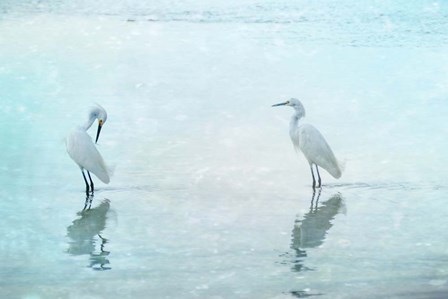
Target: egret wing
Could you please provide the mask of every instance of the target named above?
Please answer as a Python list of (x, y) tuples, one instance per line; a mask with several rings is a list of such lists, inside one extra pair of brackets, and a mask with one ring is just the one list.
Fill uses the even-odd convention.
[(80, 129), (74, 131), (67, 137), (66, 142), (67, 151), (70, 156), (81, 168), (85, 169), (94, 174), (104, 183), (109, 183), (110, 180), (107, 168), (101, 155), (95, 146), (90, 136), (84, 131)]
[(328, 171), (333, 177), (338, 178), (341, 176), (341, 171), (338, 163), (336, 158), (333, 153), (330, 147), (320, 132), (313, 126), (308, 124), (304, 124), (298, 128), (299, 140), (299, 147), (309, 162), (317, 165)]

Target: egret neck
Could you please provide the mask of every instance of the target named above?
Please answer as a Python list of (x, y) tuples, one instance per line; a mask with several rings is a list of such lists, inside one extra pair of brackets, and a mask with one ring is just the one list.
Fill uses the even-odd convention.
[(86, 123), (81, 127), (86, 131), (91, 127), (96, 118), (97, 117), (91, 114), (89, 117), (89, 118)]
[(291, 139), (296, 147), (298, 148), (299, 144), (299, 139), (294, 137), (297, 133), (299, 122), (299, 121), (304, 115), (303, 111), (299, 109), (295, 109), (295, 112), (291, 118), (290, 122), (289, 131), (289, 132)]

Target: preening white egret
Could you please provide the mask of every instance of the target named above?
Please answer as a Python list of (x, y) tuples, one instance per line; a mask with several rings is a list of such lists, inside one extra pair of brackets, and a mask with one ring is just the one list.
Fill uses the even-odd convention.
[(77, 164), (80, 168), (86, 185), (86, 194), (89, 195), (89, 185), (84, 172), (85, 169), (90, 181), (90, 191), (93, 195), (94, 189), (94, 185), (90, 173), (91, 172), (97, 176), (101, 181), (107, 184), (110, 180), (108, 170), (102, 157), (92, 140), (92, 138), (87, 134), (87, 130), (91, 127), (95, 120), (98, 119), (98, 126), (95, 143), (97, 143), (102, 127), (107, 119), (107, 114), (104, 108), (98, 105), (96, 105), (90, 109), (87, 121), (84, 125), (77, 127), (66, 137), (66, 148), (69, 155)]
[(290, 124), (289, 131), (292, 142), (296, 150), (301, 150), (310, 165), (313, 181), (313, 189), (316, 188), (316, 182), (313, 169), (313, 165), (315, 165), (318, 178), (318, 188), (321, 188), (321, 178), (319, 172), (319, 167), (323, 168), (335, 178), (340, 178), (342, 173), (340, 165), (337, 160), (330, 147), (320, 132), (313, 126), (309, 124), (305, 124), (299, 125), (299, 120), (305, 116), (305, 110), (301, 102), (298, 99), (292, 98), (288, 101), (274, 105), (271, 107), (282, 106), (291, 106), (295, 111), (291, 119)]

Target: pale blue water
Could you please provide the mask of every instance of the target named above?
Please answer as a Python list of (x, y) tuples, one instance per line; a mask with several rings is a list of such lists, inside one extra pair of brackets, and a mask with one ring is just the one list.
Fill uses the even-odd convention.
[[(0, 134), (2, 143), (0, 170), (0, 298), (303, 298), (448, 298), (448, 253), (446, 227), (447, 177), (448, 51), (448, 4), (441, 1), (373, 1), (369, 4), (352, 1), (166, 1), (162, 2), (124, 1), (5, 1), (0, 2)], [(81, 212), (85, 201), (83, 177), (65, 152), (64, 137), (72, 127), (85, 122), (87, 107), (96, 101), (106, 108), (109, 116), (98, 145), (107, 163), (116, 168), (109, 186), (95, 180), (97, 188), (90, 211)], [(306, 120), (320, 129), (347, 168), (339, 181), (322, 172), (324, 186), (321, 192), (312, 193), (310, 172), (304, 158), (294, 152), (288, 136), (290, 109), (269, 107), (291, 97), (300, 97), (307, 111)]]

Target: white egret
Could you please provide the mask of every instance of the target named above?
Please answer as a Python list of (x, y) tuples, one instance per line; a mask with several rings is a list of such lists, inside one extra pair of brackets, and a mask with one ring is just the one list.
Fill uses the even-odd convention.
[(66, 148), (69, 155), (77, 164), (80, 168), (86, 185), (86, 194), (89, 195), (89, 185), (84, 172), (85, 169), (90, 181), (90, 191), (93, 195), (94, 189), (94, 185), (90, 173), (91, 172), (97, 176), (101, 181), (107, 184), (110, 180), (108, 170), (102, 157), (92, 140), (92, 138), (87, 134), (87, 130), (91, 127), (95, 120), (98, 119), (98, 126), (95, 143), (97, 143), (102, 127), (107, 119), (107, 114), (104, 108), (98, 105), (90, 109), (87, 122), (83, 125), (75, 128), (66, 138)]
[(299, 120), (305, 116), (305, 110), (301, 102), (298, 99), (292, 98), (288, 101), (271, 106), (273, 107), (286, 105), (294, 108), (295, 112), (291, 119), (289, 131), (292, 142), (296, 150), (301, 150), (310, 165), (313, 181), (313, 189), (316, 189), (316, 182), (313, 169), (313, 165), (315, 165), (319, 183), (318, 188), (322, 186), (318, 166), (326, 170), (335, 178), (340, 178), (342, 173), (340, 165), (327, 142), (319, 131), (313, 126), (309, 124), (305, 124), (299, 125)]

